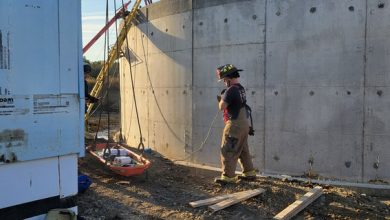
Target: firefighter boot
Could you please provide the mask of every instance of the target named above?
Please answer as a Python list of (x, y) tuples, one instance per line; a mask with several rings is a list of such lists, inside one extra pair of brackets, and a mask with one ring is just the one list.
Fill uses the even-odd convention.
[(239, 180), (237, 176), (233, 177), (231, 177), (231, 178), (224, 175), (220, 175), (222, 176), (215, 178), (214, 182), (217, 183), (222, 184), (220, 185), (231, 184), (236, 184), (240, 181)]
[(239, 174), (238, 178), (244, 180), (252, 181), (256, 180), (256, 170), (251, 170), (253, 171), (243, 172), (240, 176)]

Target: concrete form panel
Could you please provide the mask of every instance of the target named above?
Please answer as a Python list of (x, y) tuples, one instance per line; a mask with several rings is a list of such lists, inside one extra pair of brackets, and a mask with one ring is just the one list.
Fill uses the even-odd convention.
[[(347, 85), (354, 86), (362, 86), (363, 82), (364, 56), (365, 16), (365, 0), (345, 1), (318, 1), (276, 0), (278, 1), (269, 1), (267, 12), (267, 84), (272, 85), (280, 83), (296, 85), (315, 86), (343, 86)], [(350, 6), (354, 7), (354, 11), (347, 10)]]
[(191, 128), (185, 125), (181, 124), (177, 124), (161, 122), (154, 122), (153, 126), (153, 130), (155, 138), (154, 148), (159, 152), (161, 152), (166, 156), (174, 160), (183, 160), (187, 156), (185, 151), (186, 149), (186, 141), (185, 137), (188, 132)]
[(365, 135), (364, 162), (364, 168), (363, 181), (368, 182), (374, 182), (383, 183), (383, 181), (388, 181), (390, 178), (389, 169), (390, 165), (389, 161), (390, 155), (389, 149), (390, 137), (389, 135)]
[[(192, 50), (185, 50), (183, 51), (170, 52), (164, 53), (152, 54), (148, 56), (149, 62), (148, 69), (152, 83), (154, 88), (181, 88), (185, 89), (191, 87), (192, 77), (191, 71), (192, 67)], [(147, 86), (150, 87), (150, 84)]]
[(364, 71), (365, 1), (279, 1), (268, 1), (267, 16), (266, 89), (265, 172), (298, 174), (317, 174), (329, 177), (340, 177), (350, 180), (361, 180), (362, 160), (363, 100), (364, 88), (363, 90)]
[[(147, 5), (147, 10), (148, 18), (150, 21), (163, 17), (165, 17), (176, 14), (185, 14), (185, 12), (193, 10), (192, 9), (192, 0), (161, 0), (159, 1), (148, 6)], [(142, 12), (145, 13), (145, 11)]]
[(286, 131), (278, 132), (280, 131), (267, 130), (265, 163), (265, 172), (270, 173), (297, 175), (305, 175), (314, 176), (318, 175), (327, 177), (353, 181), (360, 180), (362, 166), (361, 145), (361, 135), (341, 135), (334, 133), (330, 133), (326, 134), (309, 132), (305, 133)]
[(266, 97), (267, 110), (266, 115), (267, 125), (266, 129), (303, 133), (311, 132), (326, 133), (353, 134), (356, 135), (362, 133), (363, 119), (362, 99), (363, 93), (362, 89), (358, 88), (324, 87), (289, 87), (282, 86), (274, 88), (268, 87)]
[[(220, 158), (221, 138), (223, 127), (215, 126), (211, 128), (209, 136), (208, 137), (208, 132), (210, 128), (211, 120), (209, 125), (205, 126), (194, 125), (193, 128), (193, 134), (192, 132), (193, 138), (192, 145), (188, 152), (192, 153), (188, 160), (197, 163), (210, 165), (218, 167), (220, 166)], [(221, 113), (216, 120), (216, 124), (221, 124)], [(205, 140), (205, 144), (201, 144), (204, 142)]]
[[(325, 176), (338, 176), (342, 171), (345, 178), (352, 178), (361, 175), (361, 162), (362, 142), (361, 135), (363, 123), (362, 97), (363, 93), (362, 89), (356, 88), (349, 88), (347, 93), (344, 88), (334, 87), (289, 87), (281, 86), (278, 88), (267, 88), (266, 99), (267, 110), (266, 111), (266, 132), (265, 167), (267, 172), (287, 172), (301, 175), (308, 171), (308, 161), (312, 160), (321, 161), (321, 163), (317, 163), (318, 167), (313, 167), (313, 171)], [(342, 164), (344, 163), (350, 164), (347, 170), (334, 169), (335, 164)]]
[[(327, 39), (340, 38), (344, 37), (347, 42), (347, 40), (364, 38), (365, 8), (365, 0), (343, 0), (339, 1), (335, 0), (324, 1), (320, 0), (307, 1), (291, 0), (275, 0), (268, 1), (267, 16), (267, 42), (273, 42), (296, 41), (299, 39), (298, 43), (304, 46), (305, 41), (318, 41), (323, 38)], [(354, 9), (350, 10), (351, 6)], [(284, 34), (278, 34), (282, 32)]]
[(386, 18), (390, 17), (390, 1), (387, 0), (383, 1), (367, 1), (368, 6), (367, 11), (367, 51), (366, 86), (390, 86), (390, 65), (389, 61), (390, 53), (390, 25)]
[(390, 123), (389, 116), (390, 112), (389, 108), (390, 100), (390, 66), (389, 62), (390, 56), (390, 26), (386, 19), (390, 14), (389, 0), (384, 1), (367, 1), (367, 37), (366, 41), (367, 45), (366, 81), (365, 104), (365, 117), (364, 144), (364, 171), (363, 175), (364, 181), (389, 180), (390, 178), (389, 168), (390, 154), (389, 146), (390, 134)]
[(265, 1), (245, 1), (245, 3), (239, 2), (235, 2), (224, 5), (215, 6), (194, 10), (194, 21), (193, 28), (194, 34), (194, 48), (200, 48), (224, 45), (249, 44), (264, 43), (264, 9)]
[(191, 113), (191, 106), (192, 98), (187, 94), (183, 94), (183, 89), (167, 88), (168, 89), (162, 88), (164, 89), (154, 89), (157, 98), (157, 102), (152, 96), (150, 99), (150, 114), (154, 121), (165, 123), (166, 122), (176, 124), (190, 125), (191, 117), (190, 119)]
[(187, 12), (182, 14), (176, 14), (154, 20), (150, 21), (148, 24), (148, 40), (150, 41), (149, 46), (149, 53), (172, 52), (182, 50), (187, 50), (192, 48), (192, 12)]
[(389, 110), (390, 100), (389, 96), (390, 92), (390, 87), (366, 87), (365, 115), (366, 123), (365, 122), (364, 141), (365, 145), (364, 152), (364, 181), (377, 180), (390, 179), (390, 175), (388, 171), (390, 154), (389, 147), (390, 133), (390, 120), (388, 116), (390, 112)]
[(322, 40), (326, 42), (304, 41), (306, 46), (302, 47), (294, 41), (276, 42), (267, 43), (267, 85), (272, 85), (285, 84), (299, 86), (317, 86), (321, 87), (326, 86), (362, 86), (363, 82), (364, 56), (364, 39), (350, 43), (344, 44), (341, 39), (336, 38), (333, 40), (331, 38)]

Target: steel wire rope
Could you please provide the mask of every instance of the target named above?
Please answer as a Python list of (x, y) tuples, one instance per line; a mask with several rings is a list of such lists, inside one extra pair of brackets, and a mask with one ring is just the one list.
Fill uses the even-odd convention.
[[(105, 164), (109, 163), (108, 162), (109, 157), (105, 156), (111, 154), (111, 149), (109, 143), (109, 130), (110, 132), (109, 125), (109, 112), (107, 112), (108, 120), (107, 125), (108, 123), (108, 130), (106, 146), (104, 147), (103, 154), (103, 159), (105, 159)], [(105, 31), (105, 35), (104, 52), (104, 61), (103, 66), (105, 66), (108, 59), (109, 49), (108, 50), (109, 44), (109, 34), (106, 33), (109, 31)], [(103, 111), (103, 108), (101, 108), (100, 111), (98, 127), (95, 136), (95, 145), (96, 147), (97, 135), (98, 131), (99, 131), (101, 119)], [(108, 22), (108, 0), (106, 0), (106, 25)], [(107, 68), (107, 72), (109, 69), (109, 65)], [(109, 79), (107, 82), (107, 85), (109, 85), (108, 83)], [(109, 96), (107, 92), (107, 98)]]
[[(141, 40), (143, 51), (144, 56), (144, 60), (146, 67), (146, 71), (148, 78), (148, 79), (156, 105), (164, 121), (164, 122), (168, 128), (176, 138), (180, 141), (185, 144), (185, 142), (180, 139), (170, 126), (165, 117), (158, 102), (154, 89), (149, 72), (148, 63), (147, 64), (145, 49), (142, 36), (141, 35)], [(191, 157), (196, 153), (202, 150), (210, 135), (211, 131), (212, 128), (218, 115), (219, 115), (219, 111), (218, 110), (212, 121), (208, 129), (208, 131), (205, 138), (197, 149), (193, 151), (187, 156), (185, 158), (174, 160), (171, 161), (175, 162), (180, 161), (184, 161)]]
[[(112, 79), (109, 83), (107, 90), (105, 92), (101, 98), (102, 100), (106, 98), (108, 94), (108, 90), (112, 87), (113, 82)], [(113, 70), (114, 74), (113, 72), (112, 78), (114, 78), (118, 75), (119, 69), (119, 65), (116, 65), (114, 71)], [(91, 115), (93, 115), (101, 106), (102, 102), (99, 102), (98, 104), (90, 114)], [(117, 23), (117, 19), (115, 22), (116, 39), (118, 39)], [(114, 0), (114, 9), (116, 12), (116, 4)], [(117, 49), (117, 56), (119, 59), (119, 52)], [(118, 42), (116, 42), (116, 45), (118, 45)], [(104, 46), (104, 50), (106, 47), (107, 46)], [(118, 46), (117, 47), (118, 49)], [(104, 56), (105, 58), (105, 55)]]
[[(99, 118), (96, 132), (95, 133), (94, 141), (94, 145), (96, 148), (97, 135), (99, 131), (100, 127), (101, 120), (102, 114), (102, 109), (98, 109), (100, 110), (99, 114)], [(103, 68), (106, 62), (106, 55), (107, 37), (107, 29), (105, 32), (104, 41), (104, 45), (103, 50), (104, 48), (103, 64)], [(107, 24), (108, 16), (108, 0), (106, 0), (106, 22)], [(101, 102), (99, 102), (99, 106), (98, 106), (94, 109), (97, 110), (100, 105), (101, 107)]]
[[(116, 55), (117, 55), (116, 59), (117, 63), (116, 68), (119, 73), (119, 49), (118, 34), (117, 19), (115, 21), (115, 26), (116, 42)], [(121, 119), (121, 96), (120, 91), (119, 91), (119, 113)], [(120, 126), (119, 133), (119, 141), (121, 144), (122, 140), (122, 130)], [(114, 10), (116, 13), (117, 9), (116, 4), (116, 0), (114, 0)], [(123, 7), (123, 14), (125, 14), (125, 11)], [(120, 86), (119, 84), (119, 89), (120, 90)], [(110, 85), (108, 86), (111, 86), (111, 82)], [(120, 80), (119, 83), (120, 84)]]
[[(137, 121), (139, 129), (140, 137), (140, 142), (138, 146), (138, 150), (141, 150), (142, 147), (142, 153), (144, 152), (144, 148), (142, 131), (140, 122), (138, 109), (136, 97), (135, 92), (135, 88), (131, 63), (130, 55), (129, 50), (126, 50), (127, 56), (130, 60), (129, 61), (129, 67), (131, 80), (133, 96), (134, 104), (136, 112)], [(126, 47), (129, 48), (129, 44), (127, 35), (129, 30), (125, 21), (124, 24), (123, 28), (125, 28), (126, 36), (125, 34), (126, 43)], [(124, 7), (124, 3), (123, 0), (122, 1), (122, 7)]]

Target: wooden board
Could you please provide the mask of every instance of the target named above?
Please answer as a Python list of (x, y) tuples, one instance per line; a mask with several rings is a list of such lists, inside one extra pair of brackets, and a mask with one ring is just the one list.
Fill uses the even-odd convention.
[(252, 191), (254, 190), (250, 190), (246, 191), (243, 191), (231, 194), (223, 195), (218, 196), (203, 200), (193, 201), (195, 202), (190, 202), (189, 204), (194, 208), (202, 206), (209, 205), (221, 202), (222, 201), (231, 198), (239, 196), (247, 193)]
[(217, 211), (223, 209), (232, 205), (238, 203), (247, 199), (253, 197), (262, 193), (266, 191), (265, 190), (261, 188), (257, 188), (259, 189), (245, 191), (241, 192), (235, 194), (235, 196), (224, 200), (218, 203), (208, 207), (214, 211)]
[(235, 196), (233, 195), (235, 194), (226, 194), (228, 195), (224, 195), (213, 197), (208, 199), (195, 201), (193, 202), (188, 203), (194, 208), (202, 206), (214, 204), (227, 199)]
[(275, 216), (274, 219), (283, 220), (291, 219), (291, 218), (297, 214), (314, 201), (321, 196), (323, 191), (322, 187), (317, 186), (314, 188), (299, 199), (297, 200), (282, 211)]

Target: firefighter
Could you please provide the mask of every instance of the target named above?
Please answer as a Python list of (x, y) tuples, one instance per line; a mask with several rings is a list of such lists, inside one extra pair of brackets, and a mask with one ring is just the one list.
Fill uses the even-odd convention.
[(84, 69), (84, 81), (85, 91), (85, 95), (86, 103), (95, 103), (99, 101), (99, 99), (90, 95), (89, 92), (88, 84), (86, 79), (91, 72), (92, 70), (90, 64), (86, 63), (85, 62), (83, 67)]
[[(250, 109), (246, 102), (246, 96), (244, 87), (240, 84), (238, 79), (240, 76), (239, 71), (243, 71), (230, 64), (225, 65), (217, 68), (216, 72), (219, 81), (223, 81), (226, 87), (221, 93), (221, 96), (217, 95), (219, 110), (223, 111), (223, 116), (225, 124), (222, 136), (221, 151), (221, 160), (223, 172), (220, 177), (215, 179), (215, 182), (220, 183), (237, 183), (239, 179), (254, 180), (256, 177), (256, 172), (253, 165), (248, 145), (248, 134), (254, 130), (249, 127), (248, 114)], [(243, 173), (239, 176), (235, 176), (236, 165), (238, 160), (239, 160)]]

